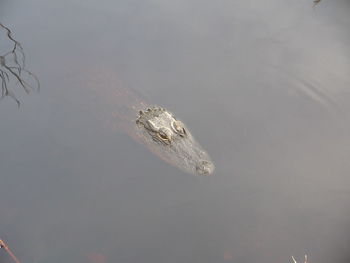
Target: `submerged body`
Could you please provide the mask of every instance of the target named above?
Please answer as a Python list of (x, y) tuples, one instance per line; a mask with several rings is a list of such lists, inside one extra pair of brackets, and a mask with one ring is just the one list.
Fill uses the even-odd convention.
[[(116, 80), (114, 75), (106, 75), (107, 69), (104, 74), (98, 75), (94, 74), (95, 78), (88, 82), (89, 88), (94, 91), (92, 94), (94, 98), (93, 104), (99, 107), (99, 119), (107, 120), (107, 126), (111, 125), (119, 130), (123, 131), (138, 142), (146, 146), (147, 148), (161, 159), (187, 173), (203, 175), (209, 175), (213, 173), (214, 169), (214, 165), (209, 156), (200, 144), (194, 138), (188, 128), (169, 111), (161, 107), (148, 103), (142, 94), (129, 88), (122, 88), (123, 84)], [(112, 116), (111, 120), (108, 116)]]

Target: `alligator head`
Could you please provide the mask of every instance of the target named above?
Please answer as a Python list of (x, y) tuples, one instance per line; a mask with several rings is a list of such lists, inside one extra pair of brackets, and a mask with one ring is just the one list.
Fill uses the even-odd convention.
[(189, 131), (183, 123), (175, 118), (172, 113), (163, 108), (155, 106), (153, 106), (139, 112), (136, 122), (142, 141), (154, 152), (160, 157), (171, 164), (175, 165), (182, 170), (191, 173), (203, 175), (210, 175), (214, 170), (214, 165), (209, 156), (200, 145), (193, 137)]

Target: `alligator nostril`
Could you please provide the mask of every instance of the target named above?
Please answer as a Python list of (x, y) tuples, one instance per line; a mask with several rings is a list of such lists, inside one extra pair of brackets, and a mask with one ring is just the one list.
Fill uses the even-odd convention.
[(196, 168), (196, 172), (201, 175), (209, 175), (213, 173), (214, 169), (215, 168), (213, 163), (209, 161), (203, 160), (202, 160), (197, 164)]

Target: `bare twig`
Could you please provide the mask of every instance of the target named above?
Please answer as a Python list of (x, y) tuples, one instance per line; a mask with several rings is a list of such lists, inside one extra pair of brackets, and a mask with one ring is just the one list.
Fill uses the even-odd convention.
[[(10, 81), (11, 77), (13, 77), (25, 91), (27, 94), (32, 90), (40, 90), (40, 84), (39, 80), (35, 74), (26, 69), (25, 64), (25, 55), (23, 49), (21, 45), (12, 35), (11, 30), (7, 27), (0, 23), (0, 28), (4, 29), (8, 38), (13, 44), (12, 50), (0, 56), (0, 68), (1, 90), (1, 94), (0, 99), (9, 96), (13, 98), (17, 103), (20, 107), (20, 103), (13, 92), (7, 86)], [(23, 77), (23, 73), (29, 75), (34, 81), (36, 83), (35, 88), (25, 81)], [(7, 63), (11, 56), (11, 65)]]
[(6, 243), (2, 240), (0, 238), (0, 248), (4, 249), (12, 259), (14, 262), (19, 263), (20, 263), (20, 262), (9, 248)]

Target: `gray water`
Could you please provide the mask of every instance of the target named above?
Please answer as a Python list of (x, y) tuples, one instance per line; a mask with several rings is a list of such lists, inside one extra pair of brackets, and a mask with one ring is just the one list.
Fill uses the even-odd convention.
[[(350, 103), (350, 2), (346, 0), (322, 1), (313, 8), (313, 1), (187, 0), (166, 1), (148, 0), (139, 1), (127, 0), (82, 1), (0, 0), (0, 22), (8, 25), (25, 49), (28, 68), (40, 77), (42, 91), (28, 95), (12, 82), (12, 88), (22, 103), (20, 109), (10, 97), (0, 101), (0, 238), (4, 239), (22, 262), (152, 263), (291, 262), (291, 256), (302, 262), (304, 254), (308, 254), (310, 263), (350, 262)], [(184, 121), (215, 162), (216, 170), (213, 176), (203, 177), (186, 174), (164, 162), (130, 137), (112, 127), (115, 119), (103, 106), (114, 107), (107, 93), (91, 93), (91, 86), (113, 86), (133, 89), (154, 103), (168, 108)], [(0, 250), (0, 262), (12, 262), (4, 252)]]

